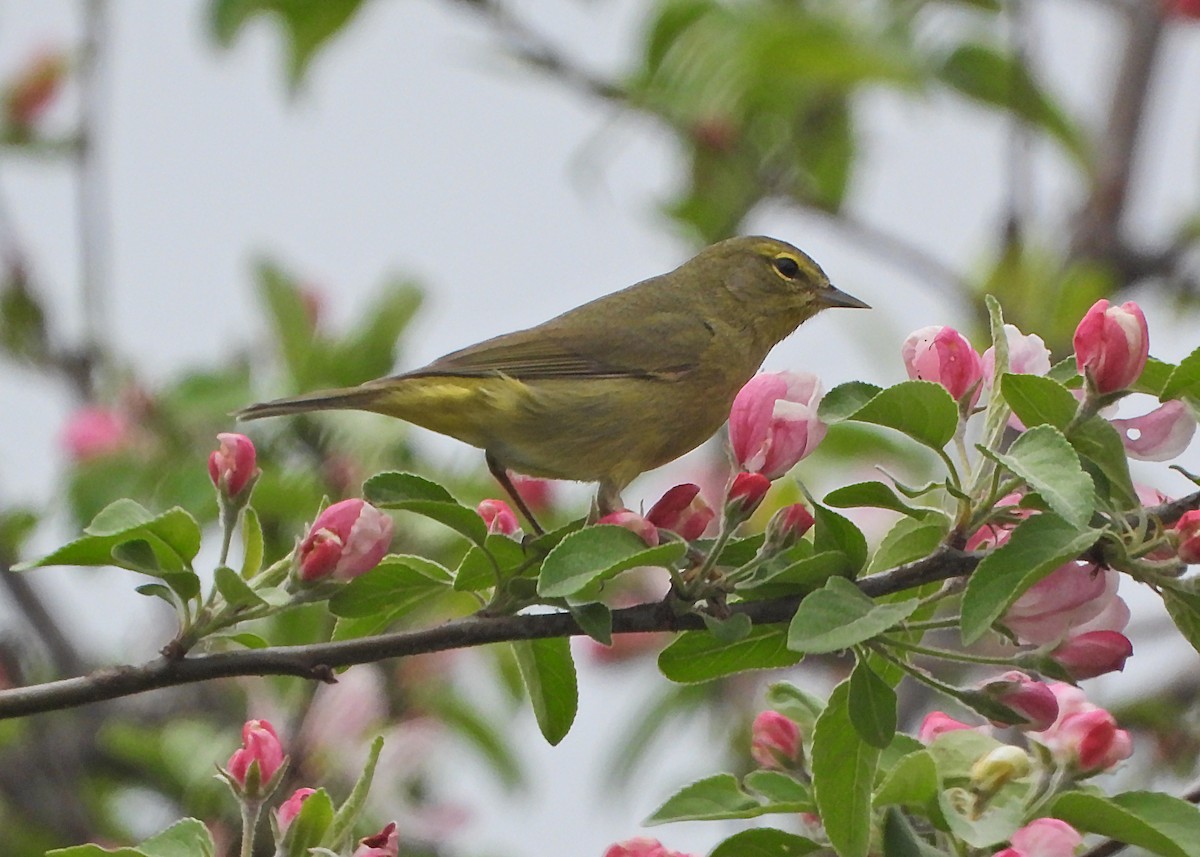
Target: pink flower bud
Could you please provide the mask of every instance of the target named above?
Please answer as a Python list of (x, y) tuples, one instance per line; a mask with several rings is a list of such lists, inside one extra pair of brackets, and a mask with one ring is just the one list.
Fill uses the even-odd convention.
[(243, 746), (232, 754), (226, 766), (226, 771), (237, 784), (243, 787), (247, 786), (247, 778), (251, 765), (257, 765), (259, 786), (270, 781), (283, 763), (285, 756), (282, 746), (272, 725), (267, 720), (249, 720), (244, 724), (242, 732)]
[(26, 133), (42, 118), (60, 91), (68, 69), (67, 59), (60, 51), (42, 50), (32, 58), (10, 83), (5, 94), (5, 117), (8, 123), (19, 131)]
[(793, 767), (799, 760), (802, 750), (800, 731), (797, 723), (779, 712), (772, 710), (766, 710), (757, 715), (752, 726), (751, 756), (761, 767), (769, 769), (785, 769)]
[(399, 850), (397, 826), (395, 822), (391, 822), (378, 833), (361, 839), (358, 847), (353, 853), (353, 857), (397, 857)]
[(1181, 561), (1188, 564), (1195, 564), (1200, 563), (1200, 510), (1190, 510), (1182, 515), (1177, 522), (1173, 530), (1178, 543), (1177, 554)]
[[(1116, 594), (1120, 575), (1114, 570), (1089, 563), (1072, 561), (1061, 566), (1024, 592), (1011, 606), (1002, 621), (1021, 641), (1039, 644), (1055, 643), (1067, 638), (1069, 632), (1090, 622), (1114, 606), (1115, 602), (1123, 603)], [(1122, 626), (1105, 630), (1121, 630)]]
[(477, 506), (476, 510), (486, 524), (488, 533), (496, 533), (508, 536), (518, 533), (521, 529), (519, 521), (515, 513), (507, 503), (498, 499), (485, 499)]
[(738, 473), (734, 477), (727, 492), (725, 509), (726, 515), (737, 520), (743, 520), (751, 515), (756, 510), (763, 500), (770, 487), (770, 480), (764, 475), (757, 473)]
[[(998, 677), (983, 684), (981, 690), (1025, 718), (1026, 722), (1020, 728), (1042, 731), (1050, 727), (1055, 721), (1059, 712), (1058, 701), (1051, 689), (1045, 683), (1033, 680), (1025, 674), (1018, 671), (1009, 671)], [(994, 726), (1002, 727), (1006, 724), (993, 721)]]
[(544, 479), (516, 474), (510, 472), (510, 479), (517, 492), (529, 507), (535, 512), (550, 509), (555, 501), (555, 489), (554, 482)]
[(315, 793), (315, 789), (309, 788), (299, 788), (276, 809), (276, 819), (280, 833), (285, 833), (299, 813), (303, 803), (309, 796)]
[(691, 541), (700, 537), (715, 518), (715, 513), (700, 495), (700, 486), (690, 483), (673, 486), (654, 504), (646, 515), (646, 519), (658, 528), (673, 531), (687, 541)]
[(1115, 671), (1122, 671), (1126, 661), (1133, 653), (1132, 643), (1122, 632), (1098, 629), (1073, 636), (1051, 652), (1050, 657), (1064, 668), (1074, 680), (1079, 681)]
[(1180, 20), (1200, 20), (1200, 0), (1163, 0), (1164, 9), (1168, 16)]
[(1114, 419), (1110, 421), (1120, 435), (1127, 454), (1130, 458), (1147, 461), (1167, 461), (1177, 457), (1189, 446), (1196, 429), (1197, 421), (1190, 408), (1181, 401), (1171, 400), (1142, 416), (1124, 419)]
[(925, 744), (929, 744), (942, 734), (949, 732), (976, 728), (955, 719), (940, 711), (934, 711), (926, 715), (918, 731), (918, 739)]
[(935, 325), (922, 328), (910, 334), (902, 345), (901, 357), (910, 378), (938, 383), (947, 389), (957, 401), (970, 394), (970, 405), (978, 399), (983, 370), (981, 358), (964, 336), (952, 327)]
[(610, 846), (604, 853), (603, 857), (689, 857), (689, 855), (669, 850), (656, 839), (645, 837), (637, 837)]
[(763, 475), (769, 479), (778, 478), (815, 449), (826, 433), (826, 426), (817, 417), (817, 410), (822, 394), (819, 378), (809, 373), (781, 372), (759, 374), (744, 385), (734, 399), (729, 420), (729, 436), (734, 458), (742, 470)]
[(350, 580), (375, 567), (387, 552), (390, 545), (394, 526), (390, 517), (361, 499), (351, 498), (331, 505), (320, 514), (299, 546), (296, 561), (298, 578), (303, 581), (308, 582), (330, 578), (337, 580)]
[(597, 523), (623, 527), (635, 533), (643, 539), (649, 547), (653, 547), (659, 544), (659, 538), (657, 529), (654, 524), (643, 517), (629, 510), (617, 510), (600, 518)]
[(131, 435), (130, 427), (124, 417), (112, 410), (95, 406), (88, 406), (75, 411), (68, 419), (62, 435), (62, 443), (71, 459), (77, 462), (83, 462), (120, 451), (130, 445)]
[(1055, 818), (1038, 818), (1016, 831), (1010, 839), (1011, 846), (996, 853), (993, 857), (1073, 857), (1082, 843), (1082, 836), (1075, 829), (1065, 822)]
[(1132, 754), (1132, 742), (1129, 733), (1118, 728), (1115, 720), (1109, 712), (1088, 702), (1082, 691), (1068, 684), (1057, 682), (1048, 685), (1059, 701), (1059, 716), (1053, 725), (1039, 733), (1031, 733), (1030, 737), (1045, 745), (1060, 764), (1069, 765), (1082, 774), (1096, 773), (1110, 768)]
[(1126, 389), (1137, 380), (1146, 365), (1149, 349), (1147, 324), (1143, 312), (1135, 302), (1127, 302), (1119, 307), (1110, 305), (1108, 300), (1100, 299), (1088, 310), (1075, 331), (1073, 342), (1078, 370), (1089, 377), (1097, 392), (1104, 394)]
[(766, 526), (766, 541), (775, 550), (781, 550), (796, 543), (811, 529), (815, 522), (813, 516), (802, 503), (794, 503), (780, 509), (772, 517)]
[[(1008, 349), (1008, 372), (1014, 374), (1046, 375), (1051, 369), (1050, 352), (1041, 337), (1035, 334), (1023, 335), (1016, 326), (1006, 323), (1003, 327)], [(995, 346), (986, 349), (981, 358), (982, 377), (984, 385), (990, 387), (995, 368)]]
[(221, 433), (216, 436), (221, 446), (211, 454), (208, 460), (209, 473), (215, 487), (226, 497), (237, 498), (260, 473), (256, 465), (256, 450), (250, 439), (244, 435), (233, 433)]

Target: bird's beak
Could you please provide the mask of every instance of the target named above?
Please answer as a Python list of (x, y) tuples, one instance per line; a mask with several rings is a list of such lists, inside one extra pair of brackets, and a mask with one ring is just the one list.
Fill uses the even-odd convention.
[(817, 300), (826, 307), (855, 308), (871, 309), (870, 305), (832, 286), (817, 291)]

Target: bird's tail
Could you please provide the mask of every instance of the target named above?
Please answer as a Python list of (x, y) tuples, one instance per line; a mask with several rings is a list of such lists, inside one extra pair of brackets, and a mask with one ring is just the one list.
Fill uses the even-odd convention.
[(278, 399), (249, 406), (233, 413), (240, 420), (252, 420), (269, 417), (302, 413), (321, 410), (372, 410), (371, 405), (379, 400), (379, 391), (365, 387), (348, 388), (318, 391), (298, 396)]

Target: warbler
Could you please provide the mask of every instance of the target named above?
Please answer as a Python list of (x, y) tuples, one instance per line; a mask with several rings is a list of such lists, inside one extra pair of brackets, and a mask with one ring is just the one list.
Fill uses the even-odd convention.
[(537, 326), (493, 338), (443, 356), (420, 369), (347, 388), (327, 390), (252, 405), (237, 413), (247, 419), (333, 409), (365, 410), (399, 418), (483, 449), (489, 469), (538, 532), (542, 531), (506, 475), (509, 470), (537, 477), (599, 483), (595, 506), (600, 515), (623, 507), (619, 494), (637, 475), (676, 459), (711, 437), (727, 418), (735, 394), (756, 372), (771, 349), (807, 319), (828, 307), (867, 308), (867, 304), (833, 287), (818, 264), (795, 246), (768, 237), (735, 237), (714, 244), (672, 271), (579, 306)]

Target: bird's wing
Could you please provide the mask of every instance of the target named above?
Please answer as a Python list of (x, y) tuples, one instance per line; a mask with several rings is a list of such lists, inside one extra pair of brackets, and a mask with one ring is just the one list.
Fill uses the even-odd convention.
[(621, 377), (669, 378), (692, 369), (712, 340), (712, 329), (692, 312), (667, 310), (644, 313), (605, 313), (601, 320), (585, 306), (537, 327), (500, 336), (444, 356), (409, 375), (483, 375), (502, 374), (521, 380), (542, 378)]

